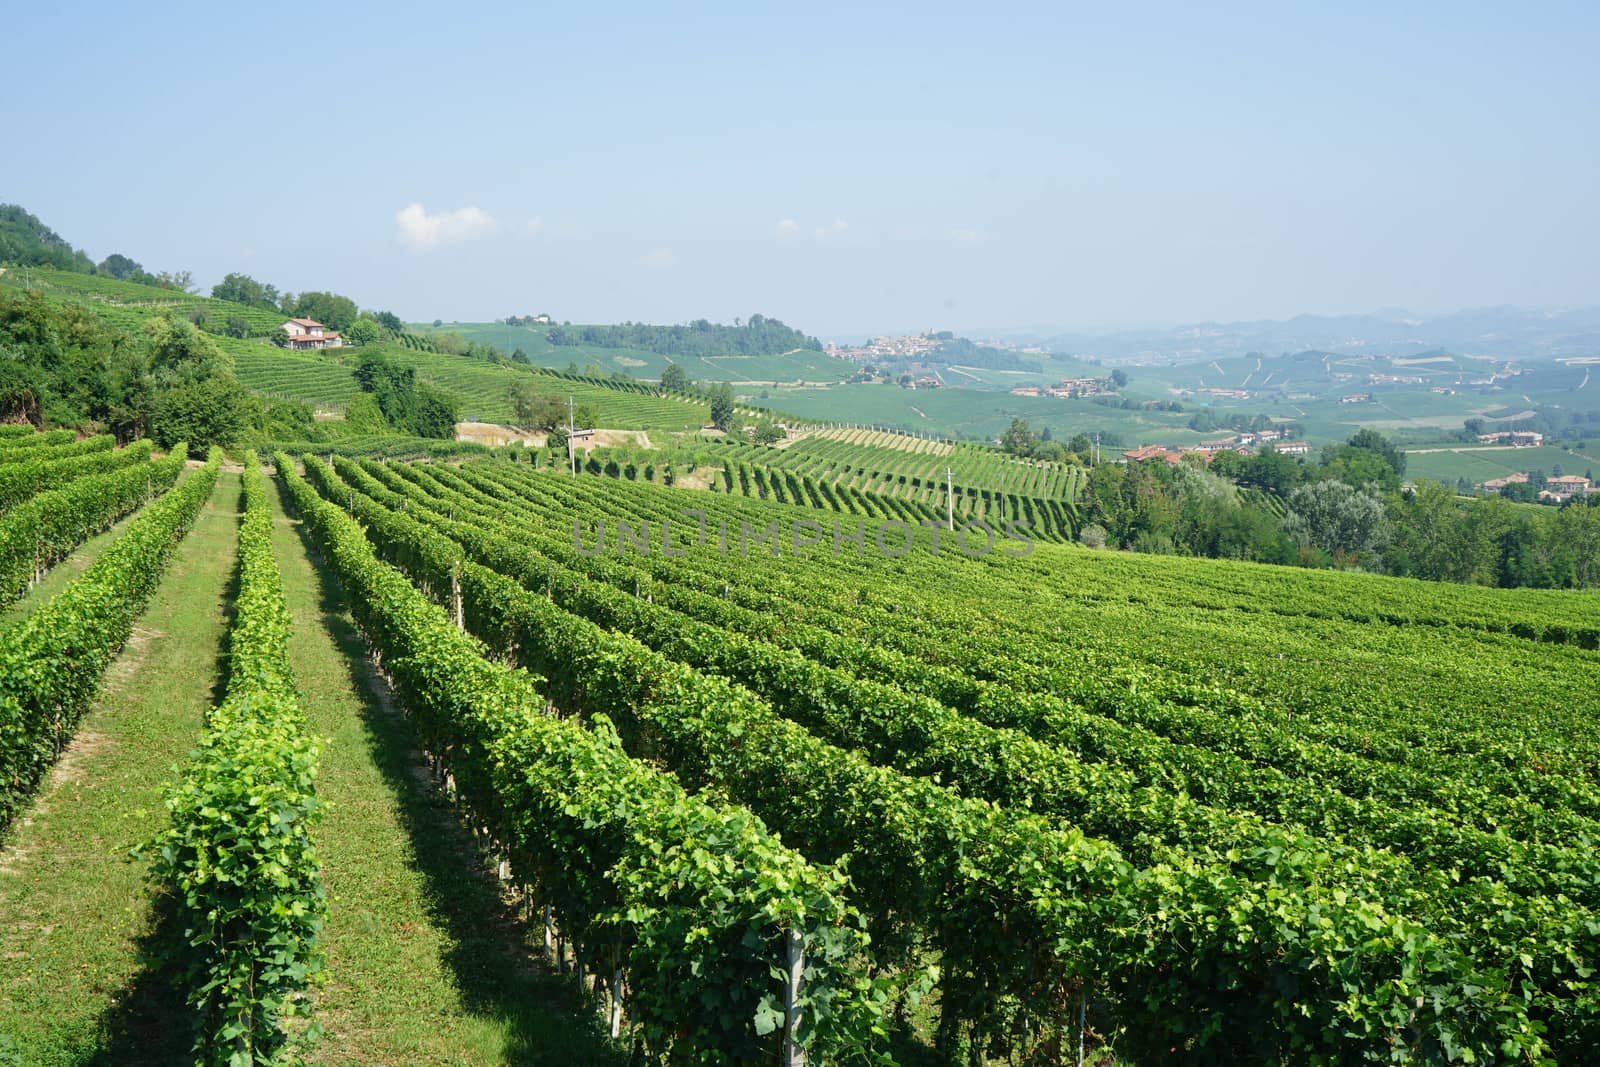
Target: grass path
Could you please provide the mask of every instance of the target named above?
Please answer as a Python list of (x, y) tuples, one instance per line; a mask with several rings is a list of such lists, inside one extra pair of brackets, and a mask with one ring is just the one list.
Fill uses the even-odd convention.
[(240, 480), (223, 473), (209, 502), (175, 553), (165, 577), (61, 762), (49, 774), (31, 808), (20, 818), (0, 856), (0, 1032), (13, 1037), (27, 1065), (169, 1063), (181, 1058), (188, 1039), (161, 987), (137, 962), (141, 944), (158, 925), (145, 886), (146, 865), (124, 859), (129, 846), (151, 835), (166, 816), (160, 795), (174, 765), (193, 747), (221, 679), (225, 614), (236, 550)]
[(601, 1036), (596, 1018), (578, 1007), (572, 988), (533, 962), (524, 931), (451, 817), (420, 782), (409, 725), (376, 698), (365, 666), (364, 647), (350, 620), (341, 588), (310, 553), (298, 521), (288, 518), (278, 498), (273, 541), (292, 621), (290, 658), (312, 732), (324, 741), (317, 791), (329, 805), (316, 837), (331, 905), (321, 941), (328, 957), (327, 981), (317, 994), (316, 1017), (327, 1033), (310, 1051), (313, 1062), (332, 1064), (604, 1064), (623, 1061)]

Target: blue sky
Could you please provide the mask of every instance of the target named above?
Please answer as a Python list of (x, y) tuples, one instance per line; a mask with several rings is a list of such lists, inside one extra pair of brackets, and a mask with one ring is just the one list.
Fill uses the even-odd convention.
[(20, 202), (97, 258), (121, 250), (153, 269), (189, 269), (206, 285), (237, 269), (287, 289), (330, 288), (410, 318), (483, 319), (541, 310), (571, 321), (726, 319), (760, 310), (824, 336), (910, 328), (1101, 327), (1361, 311), (1394, 304), (1426, 313), (1487, 304), (1592, 305), (1600, 278), (1599, 13), (1594, 5), (1192, 4), (636, 5), (136, 5), (87, 3), (52, 12), (38, 3), (8, 11), (0, 201)]

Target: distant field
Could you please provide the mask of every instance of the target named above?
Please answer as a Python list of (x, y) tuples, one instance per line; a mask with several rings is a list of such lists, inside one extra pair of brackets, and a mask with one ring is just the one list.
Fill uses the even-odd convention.
[(1047, 427), (1061, 440), (1078, 432), (1113, 432), (1129, 446), (1149, 442), (1192, 443), (1206, 436), (1187, 429), (1188, 414), (1114, 409), (1082, 400), (1014, 396), (1001, 392), (966, 389), (908, 390), (895, 385), (852, 384), (823, 389), (774, 388), (739, 394), (744, 402), (766, 404), (812, 419), (899, 429), (971, 440), (994, 440), (1007, 429), (1013, 417), (1025, 418), (1036, 432)]
[(1592, 468), (1600, 466), (1593, 457), (1548, 445), (1543, 447), (1488, 450), (1471, 450), (1467, 445), (1460, 451), (1407, 452), (1406, 477), (1411, 478), (1427, 478), (1453, 484), (1462, 477), (1476, 483), (1518, 472), (1542, 470), (1548, 475), (1559, 464), (1565, 474), (1583, 474)]

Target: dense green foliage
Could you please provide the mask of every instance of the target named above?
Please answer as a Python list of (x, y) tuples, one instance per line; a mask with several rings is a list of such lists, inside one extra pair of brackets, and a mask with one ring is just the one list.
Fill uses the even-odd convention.
[(397, 430), (422, 438), (454, 439), (460, 403), (453, 395), (417, 378), (414, 368), (399, 366), (380, 353), (372, 352), (363, 356), (355, 371), (355, 379), (363, 391), (372, 395), (385, 420)]
[(166, 798), (172, 823), (141, 850), (157, 857), (151, 873), (155, 887), (173, 895), (184, 936), (172, 949), (195, 1035), (197, 1066), (295, 1062), (286, 1018), (310, 1012), (304, 993), (322, 963), (315, 943), (327, 908), (312, 833), (321, 812), (314, 787), (319, 752), (299, 707), (288, 656), (289, 618), (271, 542), (272, 518), (265, 479), (253, 452), (245, 454), (236, 611), (229, 635), (229, 674), (225, 700), (210, 713), (200, 745)]
[[(1116, 716), (1183, 718), (1185, 702), (1219, 698), (1184, 681), (1185, 697), (1131, 696), (1113, 662), (1028, 683), (1029, 673), (1060, 660), (1060, 615), (1042, 608), (1032, 584), (1066, 561), (1032, 556), (1014, 580), (987, 562), (975, 587), (952, 561), (865, 568), (798, 555), (728, 568), (672, 495), (634, 484), (509, 473), (527, 467), (441, 468), (340, 466), (364, 491), (327, 486), (426, 587), (437, 589), (453, 552), (440, 531), (527, 585), (527, 593), (463, 567), (467, 625), (550, 677), (556, 704), (612, 715), (627, 742), (668, 762), (678, 774), (727, 788), (819, 858), (849, 850), (858, 895), (885, 963), (925, 937), (943, 963), (941, 1041), (975, 1033), (993, 1056), (1028, 1047), (1041, 1056), (1072, 1027), (1070, 996), (1037, 980), (1092, 981), (1100, 1031), (1117, 1033), (1117, 1052), (1142, 1062), (1188, 1047), (1190, 1054), (1258, 1061), (1387, 1059), (1393, 1044), (1419, 1060), (1525, 1051), (1536, 1059), (1545, 1026), (1556, 1049), (1582, 1048), (1595, 1017), (1582, 975), (1589, 911), (1547, 897), (1552, 885), (1585, 886), (1587, 861), (1561, 850), (1544, 859), (1453, 824), (1489, 812), (1454, 783), (1435, 794), (1452, 807), (1405, 818), (1328, 794), (1330, 789), (1152, 736), (1075, 708), (1077, 699), (1117, 707)], [(945, 794), (872, 772), (818, 740), (827, 737), (880, 761), (1111, 836), (1142, 869), (1121, 874), (1012, 812), (976, 822)], [(682, 559), (655, 557), (613, 567), (566, 544), (561, 516), (582, 499), (602, 514), (674, 525)], [(773, 703), (767, 711), (737, 693), (708, 684), (705, 713), (656, 714), (654, 702), (692, 684), (605, 630), (630, 632), (679, 660), (739, 678)], [(945, 710), (732, 638), (728, 626), (803, 649), (849, 675), (887, 671), (883, 681), (951, 701), (1012, 728), (963, 726)], [(1002, 632), (984, 640), (972, 610), (1001, 611), (1039, 644)], [(1014, 729), (1073, 730), (1070, 750), (1033, 746)], [(756, 519), (751, 502), (708, 503), (704, 522)], [(865, 628), (856, 647), (820, 631), (801, 639), (800, 614), (828, 627)], [(1539, 990), (1525, 1018), (1508, 993), (1523, 968)], [(1078, 905), (1051, 918), (1003, 902), (1060, 898)], [(946, 625), (926, 638), (929, 665), (899, 655), (914, 630)], [(1403, 988), (1423, 972), (1434, 1010), (1419, 1018)], [(648, 604), (665, 603), (715, 619), (720, 635)], [(983, 911), (966, 910), (961, 885), (981, 871)], [(730, 594), (767, 612), (742, 624), (727, 612)], [(1349, 790), (1365, 772), (1322, 756), (1322, 774), (1341, 773)], [(923, 837), (890, 814), (922, 813), (938, 838)], [(618, 588), (609, 594), (553, 563), (557, 557)], [(1258, 759), (1308, 750), (1262, 738)], [(1402, 807), (1430, 780), (1395, 778)], [(1281, 830), (1232, 807), (1280, 812)], [(988, 853), (999, 827), (1019, 852)], [(1038, 959), (1041, 971), (1003, 971), (1015, 959)], [(969, 678), (930, 665), (957, 656)], [(955, 848), (964, 874), (944, 865), (942, 849)], [(1300, 991), (1292, 1006), (1276, 999), (1285, 984)], [(1041, 959), (1039, 937), (1067, 956)], [(1016, 1032), (1018, 1002), (1033, 1037)], [(1326, 839), (1301, 833), (1327, 819)], [(728, 735), (762, 739), (730, 750)], [(1488, 921), (1509, 941), (1484, 938)], [(713, 594), (694, 601), (686, 582)], [(599, 623), (590, 631), (562, 611)], [(841, 566), (848, 580), (820, 579)]]
[[(108, 463), (103, 473), (87, 472), (14, 506), (0, 518), (0, 605), (16, 600), (48, 569), (88, 538), (169, 488), (181, 473), (186, 459), (186, 448), (175, 449), (166, 459), (150, 462), (148, 444), (142, 449), (134, 445), (120, 453), (96, 452), (85, 457), (128, 461)], [(0, 466), (0, 478), (9, 473), (11, 466)]]
[[(690, 797), (675, 780), (625, 756), (602, 719), (589, 728), (544, 713), (547, 702), (531, 675), (495, 664), (400, 575), (377, 559), (361, 528), (293, 473), (290, 459), (280, 455), (278, 463), (295, 502), (353, 599), (358, 620), (414, 719), (426, 746), (448, 766), (457, 795), (502, 844), (517, 878), (533, 884), (594, 974), (625, 974), (628, 1009), (648, 1050), (670, 1062), (754, 1063), (770, 1058), (786, 1024), (816, 1062), (849, 1062), (874, 1043), (882, 1009), (863, 974), (866, 940), (841, 896), (847, 882), (838, 871), (810, 865), (783, 846), (747, 811)], [(785, 1020), (779, 984), (789, 931), (802, 935), (807, 976), (798, 1020)], [(435, 559), (434, 588), (454, 574), (465, 584), (479, 571), (456, 554)], [(320, 479), (326, 470), (312, 460), (307, 476)]]
[(78, 305), (53, 303), (40, 294), (0, 288), (0, 350), (10, 357), (0, 369), (0, 418), (41, 421), (68, 426), (103, 425), (125, 441), (149, 435), (165, 448), (183, 439), (198, 447), (234, 444), (259, 414), (259, 405), (232, 375), (231, 361), (214, 340), (183, 319), (171, 315), (148, 320), (133, 333), (116, 328)]
[(0, 204), (0, 264), (15, 264), (21, 266), (43, 266), (92, 274), (95, 268), (87, 253), (77, 250), (35, 216), (15, 204)]
[(149, 507), (96, 560), (87, 571), (22, 622), (0, 634), (0, 826), (9, 821), (71, 737), (78, 722), (98, 690), (103, 673), (126, 640), (137, 615), (159, 581), (167, 560), (209, 495), (220, 467), (221, 453), (214, 449), (206, 464)]
[(754, 313), (746, 323), (729, 326), (698, 319), (687, 324), (666, 326), (629, 323), (618, 325), (555, 326), (548, 329), (548, 341), (555, 346), (576, 346), (589, 345), (610, 348), (630, 348), (679, 357), (718, 355), (776, 355), (800, 349), (821, 351), (821, 342), (775, 319)]
[(1600, 582), (1600, 498), (1576, 499), (1560, 509), (1520, 509), (1503, 499), (1472, 500), (1428, 480), (1401, 487), (1406, 455), (1380, 434), (1363, 429), (1345, 443), (1324, 448), (1320, 462), (1308, 462), (1266, 448), (1249, 456), (1220, 451), (1209, 466), (1187, 459), (1175, 466), (1160, 458), (1129, 464), (1101, 464), (1090, 473), (1084, 505), (1085, 521), (1105, 531), (1109, 546), (1162, 554), (1194, 555), (1322, 567), (1359, 568), (1393, 575), (1511, 587), (1592, 588)]

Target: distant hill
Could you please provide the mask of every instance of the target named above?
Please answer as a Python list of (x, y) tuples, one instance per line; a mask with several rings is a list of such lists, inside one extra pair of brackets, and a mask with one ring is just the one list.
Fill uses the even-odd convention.
[(1273, 355), (1319, 349), (1335, 356), (1354, 355), (1416, 357), (1441, 348), (1468, 356), (1540, 359), (1600, 354), (1600, 308), (1542, 311), (1507, 306), (1466, 310), (1433, 317), (1415, 316), (1394, 308), (1364, 315), (1325, 316), (1303, 315), (1284, 320), (1192, 324), (1175, 328), (1097, 333), (1061, 333), (1030, 338), (1054, 352), (1127, 362), (1185, 363), (1256, 353)]
[(756, 315), (736, 327), (715, 324), (662, 326), (639, 324), (541, 324), (509, 322), (413, 324), (409, 327), (425, 336), (434, 333), (459, 334), (465, 342), (492, 345), (510, 356), (520, 349), (534, 365), (601, 376), (621, 373), (639, 379), (659, 379), (668, 362), (677, 364), (695, 381), (751, 384), (807, 382), (824, 383), (845, 381), (856, 368), (854, 364), (821, 351), (818, 341), (775, 320)]
[(86, 252), (75, 249), (63, 238), (34, 215), (15, 204), (0, 204), (0, 262), (23, 266), (39, 266), (92, 274), (96, 268)]

